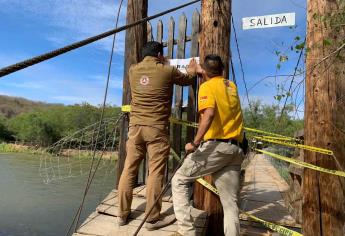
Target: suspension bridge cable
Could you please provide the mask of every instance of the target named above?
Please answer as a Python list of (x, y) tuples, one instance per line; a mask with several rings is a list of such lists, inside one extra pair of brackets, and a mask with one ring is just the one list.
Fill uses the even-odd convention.
[(138, 25), (167, 14), (178, 10), (201, 1), (202, 0), (195, 0), (190, 2), (162, 12), (142, 19), (130, 24), (117, 28), (111, 30), (95, 36), (86, 39), (66, 46), (44, 54), (34, 57), (0, 69), (0, 77), (2, 77), (23, 69), (30, 66), (34, 65), (47, 60), (63, 54), (73, 50), (89, 44), (107, 37), (130, 28)]
[(240, 64), (241, 69), (242, 77), (244, 84), (246, 92), (246, 96), (248, 101), (249, 107), (250, 105), (249, 95), (246, 82), (245, 77), (243, 65), (240, 51), (239, 46), (237, 35), (236, 29), (234, 23), (234, 19), (232, 15), (231, 17), (233, 30), (234, 32), (234, 34), (236, 45), (237, 50)]
[[(111, 71), (113, 58), (115, 46), (116, 36), (118, 34), (114, 34), (113, 36), (111, 53), (110, 55), (108, 67), (106, 84), (102, 107), (101, 115), (99, 124), (96, 137), (96, 140), (93, 152), (93, 156), (95, 156), (97, 148), (98, 139), (99, 139), (100, 130), (102, 126), (106, 104), (108, 94)], [(118, 26), (121, 11), (123, 2), (123, 0), (121, 0), (120, 3), (117, 14), (116, 19), (115, 28), (119, 27)], [(76, 231), (79, 221), (80, 216), (82, 209), (81, 207), (81, 209), (77, 219), (75, 231)], [(93, 179), (89, 180), (90, 176), (89, 174), (88, 183), (90, 180), (90, 185)], [(83, 199), (83, 203), (85, 199), (85, 197), (84, 196)], [(90, 164), (93, 164), (93, 160), (92, 163)]]
[[(296, 77), (298, 69), (298, 67), (300, 63), (304, 50), (304, 48), (302, 48), (300, 53), (299, 56), (296, 66), (294, 69), (294, 73), (292, 77), (292, 78), (288, 91), (286, 98), (284, 102), (283, 108), (282, 108), (278, 123), (279, 125), (281, 122), (281, 120), (286, 107), (287, 101), (289, 97), (289, 92), (290, 94), (293, 84), (293, 83)], [(306, 40), (306, 38), (304, 41), (305, 44)]]
[[(100, 163), (103, 157), (104, 151), (105, 153), (106, 145), (103, 145), (100, 156), (96, 165), (95, 168), (94, 172), (92, 174), (91, 178), (91, 182), (87, 185), (85, 189), (86, 194), (87, 194), (89, 190), (93, 179), (94, 179), (96, 172), (98, 169)], [(82, 206), (81, 204), (78, 208), (76, 213), (72, 221), (68, 230), (65, 235), (66, 236), (68, 236), (73, 226), (74, 225), (78, 215), (82, 208)], [(112, 135), (113, 133), (114, 135), (117, 126), (119, 122), (123, 117), (123, 115), (119, 115), (121, 116), (116, 120), (114, 124), (114, 128), (111, 133), (108, 137), (106, 141), (107, 142), (108, 142)], [(91, 169), (90, 170), (91, 172)]]
[(230, 51), (230, 61), (231, 65), (232, 79), (236, 86), (237, 86), (236, 76), (234, 67), (233, 62), (233, 60), (231, 50)]
[(245, 78), (244, 70), (242, 60), (240, 51), (239, 46), (237, 35), (236, 28), (235, 28), (233, 15), (231, 15), (232, 26), (233, 28), (234, 34), (236, 45), (238, 55), (241, 69), (242, 75), (242, 80), (243, 80), (246, 93), (246, 95), (250, 112), (251, 115), (254, 121), (255, 121), (255, 117), (253, 113), (249, 97), (249, 94), (246, 81)]
[[(99, 125), (97, 131), (95, 143), (93, 150), (92, 160), (90, 165), (90, 169), (87, 182), (82, 199), (80, 206), (72, 223), (71, 225), (72, 227), (75, 222), (75, 225), (74, 232), (76, 232), (79, 222), (81, 213), (82, 213), (83, 208), (86, 196), (88, 192), (90, 186), (92, 182), (94, 176), (96, 172), (102, 156), (100, 157), (98, 162), (97, 167), (94, 171), (94, 174), (92, 175), (92, 171), (95, 159), (100, 132), (104, 118), (104, 116), (106, 104), (108, 94), (109, 86), (113, 57), (115, 46), (116, 36), (116, 32), (113, 36), (111, 53), (110, 55), (107, 73), (107, 77), (104, 95), (101, 113)], [(117, 13), (115, 27), (116, 29), (118, 26), (119, 19), (120, 17), (120, 13), (122, 8), (123, 0), (121, 0), (119, 6)], [(71, 227), (70, 227), (67, 233), (67, 235), (70, 231)]]

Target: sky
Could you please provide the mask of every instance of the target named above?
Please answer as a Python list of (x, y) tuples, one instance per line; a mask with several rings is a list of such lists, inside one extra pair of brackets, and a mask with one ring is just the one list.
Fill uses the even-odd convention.
[[(306, 32), (306, 0), (233, 0), (233, 13), (246, 84), (249, 91), (249, 100), (259, 100), (267, 104), (278, 104), (274, 97), (277, 93), (277, 85), (289, 87), (291, 79), (281, 75), (293, 74), (299, 54), (289, 49), (298, 35), (303, 42)], [(0, 67), (3, 67), (103, 32), (114, 28), (116, 14), (120, 0), (0, 0)], [(23, 97), (32, 100), (53, 103), (72, 104), (85, 102), (95, 105), (102, 104), (112, 41), (112, 36), (102, 40), (60, 56), (9, 75), (0, 79), (0, 95)], [(115, 105), (121, 105), (122, 89), (124, 41), (125, 32), (116, 35), (115, 52), (111, 73), (111, 78), (108, 103)], [(276, 14), (289, 12), (296, 12), (296, 27), (281, 27), (264, 29), (242, 30), (242, 18), (246, 17)], [(247, 106), (247, 99), (233, 31), (232, 33), (231, 46), (238, 87), (243, 106)], [(149, 16), (187, 2), (184, 0), (164, 0), (149, 0)], [(186, 8), (162, 17), (164, 24), (172, 15), (177, 23), (179, 16), (183, 13), (190, 19), (194, 10), (200, 10), (200, 4), (195, 4)], [(303, 116), (303, 85), (295, 90), (293, 98), (296, 104), (301, 104), (297, 115)], [(119, 26), (125, 25), (126, 9), (126, 0), (121, 10)], [(288, 57), (288, 61), (281, 64), (281, 69), (277, 69), (279, 58), (277, 51)], [(302, 76), (296, 76), (294, 86), (302, 80)], [(155, 27), (157, 19), (150, 22)], [(186, 32), (190, 32), (190, 24)], [(164, 40), (168, 36), (165, 31)]]

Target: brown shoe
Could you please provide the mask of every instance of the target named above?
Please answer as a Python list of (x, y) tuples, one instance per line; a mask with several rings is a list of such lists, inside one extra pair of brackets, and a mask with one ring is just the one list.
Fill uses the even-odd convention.
[(183, 236), (183, 235), (177, 232), (172, 233), (174, 234), (168, 235), (171, 236)]
[(166, 216), (162, 219), (156, 220), (158, 221), (150, 222), (146, 222), (145, 227), (148, 231), (151, 231), (159, 229), (167, 226), (174, 223), (176, 220), (175, 215), (169, 215), (167, 216)]

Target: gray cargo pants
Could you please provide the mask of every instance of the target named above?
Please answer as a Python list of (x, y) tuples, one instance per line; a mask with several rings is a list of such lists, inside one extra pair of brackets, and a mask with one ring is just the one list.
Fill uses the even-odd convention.
[(239, 236), (240, 227), (238, 215), (237, 195), (239, 188), (239, 182), (241, 165), (243, 161), (244, 157), (242, 149), (235, 145), (227, 143), (214, 141), (207, 141), (200, 146), (195, 152), (187, 156), (179, 170), (176, 173), (172, 180), (172, 189), (174, 209), (178, 225), (178, 232), (185, 236), (196, 236), (196, 232), (191, 215), (190, 197), (192, 188), (191, 184), (198, 178), (208, 175), (212, 175), (214, 179), (217, 190), (218, 189), (224, 213), (224, 230), (225, 236)]

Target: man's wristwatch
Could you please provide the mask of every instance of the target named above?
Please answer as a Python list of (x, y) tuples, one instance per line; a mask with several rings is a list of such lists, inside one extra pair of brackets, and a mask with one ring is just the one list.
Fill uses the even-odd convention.
[(192, 141), (191, 144), (196, 150), (198, 148), (200, 144), (198, 144), (198, 145), (193, 142), (195, 141)]

